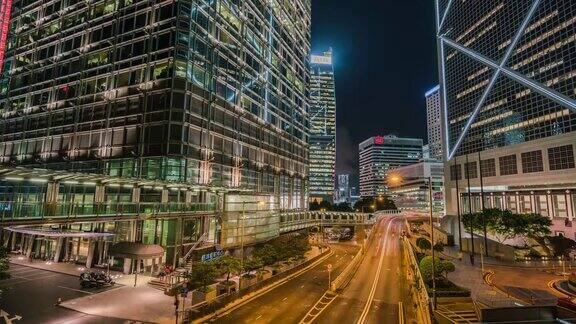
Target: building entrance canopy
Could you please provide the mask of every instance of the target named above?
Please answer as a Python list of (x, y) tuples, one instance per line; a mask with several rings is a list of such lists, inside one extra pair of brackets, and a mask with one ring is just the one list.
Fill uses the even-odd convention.
[(14, 226), (3, 228), (6, 230), (17, 233), (40, 236), (59, 238), (91, 238), (110, 237), (116, 235), (108, 232), (89, 232), (68, 230), (58, 229), (53, 229), (40, 227), (22, 226)]
[(114, 257), (127, 258), (135, 260), (139, 260), (161, 258), (163, 257), (165, 251), (163, 247), (159, 245), (151, 244), (147, 244), (136, 242), (120, 242), (115, 244), (109, 248), (109, 255)]

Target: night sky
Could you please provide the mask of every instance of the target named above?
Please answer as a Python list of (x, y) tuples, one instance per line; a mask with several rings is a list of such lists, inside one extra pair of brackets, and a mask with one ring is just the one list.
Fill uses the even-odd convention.
[(421, 138), (427, 141), (424, 93), (437, 84), (438, 77), (436, 60), (434, 2), (429, 0), (312, 0), (312, 51), (317, 54), (332, 46), (334, 52), (337, 104), (337, 174), (346, 173), (353, 173), (353, 185), (357, 186), (358, 160), (358, 144), (372, 135), (385, 134)]

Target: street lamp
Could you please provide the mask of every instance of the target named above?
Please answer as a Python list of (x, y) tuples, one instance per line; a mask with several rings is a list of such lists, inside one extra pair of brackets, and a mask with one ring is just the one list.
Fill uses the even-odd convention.
[[(435, 266), (435, 243), (434, 236), (433, 213), (433, 203), (432, 180), (431, 176), (425, 177), (424, 178), (427, 183), (429, 196), (429, 215), (430, 231), (431, 241), (432, 249), (431, 247), (432, 259), (432, 283), (433, 305), (433, 309), (436, 309), (437, 300), (436, 295), (436, 289)], [(398, 186), (402, 184), (406, 179), (418, 179), (416, 178), (404, 178), (398, 174), (391, 174), (388, 179), (388, 183), (397, 185)]]

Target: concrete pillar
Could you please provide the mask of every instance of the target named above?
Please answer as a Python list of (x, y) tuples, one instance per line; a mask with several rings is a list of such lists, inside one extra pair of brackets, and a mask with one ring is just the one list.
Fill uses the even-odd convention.
[(132, 271), (132, 260), (128, 258), (124, 258), (123, 273), (126, 274), (130, 274)]
[(192, 191), (188, 189), (185, 193), (185, 200), (184, 202), (188, 204), (192, 203), (193, 193)]
[(86, 262), (86, 268), (90, 269), (92, 265), (94, 254), (95, 245), (93, 240), (91, 239), (89, 240), (89, 244)]
[(56, 263), (60, 261), (60, 257), (63, 245), (64, 245), (64, 238), (61, 237), (57, 239), (56, 244), (54, 258), (54, 262), (56, 262)]
[(26, 257), (29, 258), (31, 257), (35, 240), (35, 235), (26, 235), (27, 239), (26, 252)]
[(569, 220), (572, 221), (576, 215), (575, 216), (576, 211), (574, 209), (574, 205), (572, 201), (573, 198), (574, 200), (574, 196), (572, 195), (571, 195), (570, 191), (567, 191), (566, 196), (567, 211)]
[(64, 260), (66, 260), (68, 261), (70, 257), (69, 252), (70, 249), (69, 248), (70, 238), (64, 238), (63, 241), (63, 246), (65, 250), (64, 253)]
[(12, 232), (11, 235), (10, 247), (10, 251), (14, 251), (16, 244), (18, 233), (14, 232)]

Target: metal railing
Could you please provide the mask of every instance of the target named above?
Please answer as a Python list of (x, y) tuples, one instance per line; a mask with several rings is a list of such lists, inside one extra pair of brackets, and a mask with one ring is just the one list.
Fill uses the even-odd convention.
[(182, 214), (202, 212), (209, 212), (217, 210), (215, 204), (209, 203), (173, 203), (139, 202), (135, 203), (129, 202), (105, 202), (91, 203), (61, 202), (55, 203), (0, 201), (0, 217), (2, 221), (19, 220), (36, 220), (40, 219), (97, 217), (128, 216), (142, 215), (173, 214)]
[(419, 322), (427, 324), (432, 323), (430, 309), (430, 301), (426, 287), (426, 285), (420, 273), (417, 260), (413, 252), (412, 246), (407, 238), (403, 236), (402, 241), (404, 256), (407, 260), (409, 275), (412, 279), (414, 286), (412, 287), (416, 301), (417, 308), (417, 312), (420, 318)]

